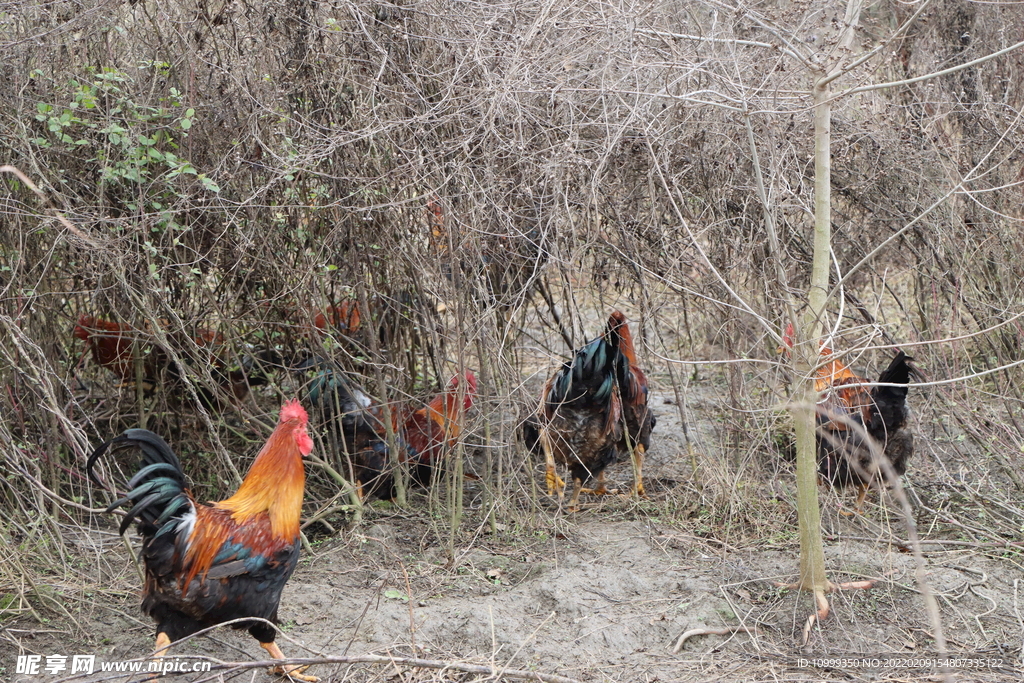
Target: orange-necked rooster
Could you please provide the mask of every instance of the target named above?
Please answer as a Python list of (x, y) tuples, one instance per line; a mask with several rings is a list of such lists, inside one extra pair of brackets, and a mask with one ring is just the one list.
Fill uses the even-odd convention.
[(458, 418), (472, 407), (478, 389), (477, 380), (473, 372), (466, 370), (461, 376), (457, 374), (450, 379), (444, 391), (433, 398), (425, 407), (413, 410), (410, 405), (401, 405), (398, 410), (393, 412), (397, 434), (400, 440), (401, 461), (409, 465), (414, 479), (423, 486), (429, 485), (435, 467), (440, 467), (446, 451), (455, 446), (461, 434), (462, 421)]
[[(107, 450), (134, 447), (141, 451), (140, 469), (129, 482), (130, 492), (109, 506), (108, 512), (122, 506), (131, 508), (120, 525), (122, 535), (134, 520), (143, 539), (142, 556), (145, 569), (142, 610), (157, 621), (156, 653), (161, 656), (171, 643), (207, 627), (238, 618), (254, 617), (276, 622), (281, 592), (296, 567), (299, 554), (299, 526), (305, 479), (302, 458), (311, 452), (312, 442), (307, 432), (307, 413), (296, 400), (283, 405), (278, 425), (256, 458), (238, 491), (230, 498), (207, 505), (196, 502), (189, 491), (178, 459), (162, 438), (144, 429), (132, 429), (99, 447), (88, 459), (86, 467), (91, 480), (99, 484), (92, 467)], [(285, 658), (275, 641), (275, 629), (262, 622), (240, 622), (234, 628), (247, 628), (274, 660)], [(317, 681), (315, 677), (303, 675), (300, 668), (277, 667), (276, 672), (304, 681)]]
[(619, 364), (617, 371), (617, 381), (619, 388), (624, 422), (623, 439), (619, 451), (631, 453), (634, 467), (634, 481), (633, 494), (640, 496), (644, 495), (642, 475), (642, 465), (645, 452), (650, 446), (651, 434), (656, 423), (655, 414), (648, 407), (649, 390), (646, 376), (638, 364), (631, 334), (624, 315), (618, 311), (614, 311), (609, 318), (606, 335), (612, 346), (617, 346), (627, 362)]
[(358, 333), (362, 326), (361, 316), (358, 301), (351, 299), (342, 299), (339, 303), (328, 305), (325, 309), (300, 311), (293, 312), (296, 317), (303, 318), (302, 329), (308, 333), (313, 329), (323, 333), (332, 330), (346, 336)]
[[(900, 350), (880, 376), (876, 386), (866, 386), (872, 382), (857, 375), (839, 359), (834, 357), (831, 349), (822, 345), (819, 357), (827, 360), (819, 365), (814, 372), (815, 391), (822, 395), (817, 407), (817, 456), (819, 476), (837, 489), (854, 485), (859, 489), (854, 511), (860, 513), (870, 485), (886, 481), (884, 470), (872, 457), (871, 446), (855, 426), (861, 426), (881, 450), (881, 455), (888, 460), (894, 473), (899, 476), (906, 472), (907, 461), (913, 452), (913, 436), (907, 427), (909, 411), (906, 405), (910, 376), (915, 370), (910, 363), (913, 359)], [(792, 347), (793, 328), (789, 324), (783, 336), (785, 347)]]
[[(647, 406), (648, 392), (646, 377), (637, 365), (631, 336), (623, 314), (617, 310), (611, 314), (605, 333), (575, 352), (574, 358), (551, 377), (544, 387), (538, 419), (540, 425), (539, 441), (545, 455), (547, 492), (563, 498), (565, 483), (556, 473), (556, 464), (566, 465), (575, 484), (569, 508), (576, 510), (580, 493), (585, 491), (597, 494), (609, 493), (605, 486), (604, 471), (623, 452), (629, 452), (634, 460), (634, 494), (643, 495), (641, 464), (643, 455), (649, 445), (656, 418)], [(597, 479), (594, 489), (582, 489), (591, 476)]]

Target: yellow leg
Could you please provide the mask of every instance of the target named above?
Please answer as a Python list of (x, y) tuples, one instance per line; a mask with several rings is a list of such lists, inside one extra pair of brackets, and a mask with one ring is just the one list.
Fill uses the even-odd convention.
[(633, 495), (640, 497), (645, 497), (645, 492), (643, 482), (642, 471), (645, 449), (642, 444), (638, 444), (634, 450), (632, 459), (634, 472), (634, 478)]
[(851, 513), (840, 509), (840, 514), (849, 517), (863, 514), (863, 505), (869, 489), (869, 486), (865, 484), (860, 484), (858, 487), (858, 496), (853, 510)]
[[(320, 680), (314, 676), (307, 676), (302, 673), (309, 666), (298, 666), (287, 669), (287, 671), (283, 665), (271, 668), (271, 673), (287, 676), (293, 679), (309, 683), (315, 683)], [(260, 642), (260, 646), (264, 648), (273, 659), (278, 659), (282, 660), (286, 658), (275, 642), (265, 643)]]
[(564, 497), (564, 492), (565, 482), (557, 475), (553, 453), (547, 428), (542, 428), (540, 434), (540, 439), (542, 447), (544, 451), (546, 464), (546, 483), (549, 496), (557, 494), (560, 500)]
[(154, 655), (158, 657), (162, 657), (164, 653), (171, 645), (171, 641), (168, 635), (161, 631), (157, 636)]
[(863, 514), (863, 506), (870, 487), (866, 484), (862, 484), (859, 488), (859, 494), (855, 504), (855, 510), (857, 514)]
[(568, 509), (570, 512), (574, 512), (578, 511), (578, 500), (579, 496), (582, 491), (582, 480), (574, 477), (574, 488)]
[[(161, 631), (157, 636), (154, 651), (154, 659), (158, 662), (162, 661), (167, 650), (171, 645), (171, 641), (168, 635)], [(155, 673), (153, 675), (149, 676), (147, 680), (154, 681), (159, 678), (159, 674)]]
[(581, 493), (587, 493), (595, 495), (611, 495), (618, 492), (615, 490), (609, 490), (606, 486), (604, 470), (598, 474), (596, 478), (595, 487), (591, 489), (586, 488), (582, 489)]

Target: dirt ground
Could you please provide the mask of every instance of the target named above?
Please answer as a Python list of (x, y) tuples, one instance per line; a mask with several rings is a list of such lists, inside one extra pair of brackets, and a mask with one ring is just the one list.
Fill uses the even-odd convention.
[[(561, 513), (543, 496), (539, 512), (501, 520), (496, 535), (479, 519), (473, 481), (468, 483), (469, 513), (449, 552), (420, 494), (409, 513), (384, 506), (370, 510), (363, 524), (332, 537), (316, 537), (287, 588), (281, 603), (282, 649), (290, 656), (349, 656), (369, 654), (471, 663), (557, 675), (580, 681), (636, 682), (711, 681), (882, 681), (941, 680), (935, 669), (873, 663), (800, 662), (818, 656), (921, 657), (934, 652), (934, 636), (915, 577), (915, 557), (888, 540), (906, 535), (888, 495), (856, 519), (837, 514), (839, 495), (823, 493), (826, 557), (834, 581), (877, 579), (875, 589), (833, 593), (831, 616), (813, 627), (806, 650), (799, 643), (812, 599), (772, 584), (796, 579), (798, 552), (791, 472), (737, 494), (756, 498), (762, 509), (775, 510), (771, 528), (755, 534), (732, 533), (719, 518), (708, 516), (690, 476), (691, 461), (671, 396), (658, 395), (659, 424), (647, 467), (651, 496), (640, 504), (617, 496), (588, 501), (578, 514)], [(14, 674), (16, 654), (95, 654), (99, 663), (143, 657), (152, 649), (153, 626), (138, 610), (138, 575), (108, 519), (92, 529), (68, 530), (66, 552), (80, 561), (82, 576), (52, 588), (69, 596), (70, 616), (41, 624), (26, 620), (7, 625), (9, 638), (0, 644), (1, 679), (22, 682), (129, 680), (129, 675), (97, 672), (90, 676)], [(939, 545), (925, 544), (924, 576), (937, 598), (949, 651), (986, 659), (981, 668), (952, 672), (953, 681), (1019, 681), (1024, 609), (1019, 552), (970, 544)], [(312, 671), (324, 681), (459, 681), (496, 679), (455, 672), (374, 664), (316, 665)], [(176, 654), (239, 662), (259, 659), (263, 653), (249, 635), (224, 629), (180, 645)], [(757, 632), (693, 636), (675, 653), (676, 638), (690, 629), (742, 627)], [(626, 488), (632, 478), (628, 462), (610, 468), (610, 481)], [(714, 432), (695, 432), (696, 451), (713, 455)], [(260, 668), (229, 673), (233, 681), (271, 680)], [(917, 520), (925, 538), (938, 538), (936, 518)], [(919, 489), (928, 495), (928, 456), (921, 455)], [(176, 680), (221, 680), (221, 675), (191, 673)]]

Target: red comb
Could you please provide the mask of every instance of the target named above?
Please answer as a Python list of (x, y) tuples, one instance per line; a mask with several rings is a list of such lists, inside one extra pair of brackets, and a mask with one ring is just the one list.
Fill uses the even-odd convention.
[(288, 421), (297, 420), (301, 425), (305, 425), (308, 421), (308, 415), (306, 411), (299, 402), (298, 400), (293, 400), (285, 403), (282, 407), (280, 413), (280, 422), (284, 423)]

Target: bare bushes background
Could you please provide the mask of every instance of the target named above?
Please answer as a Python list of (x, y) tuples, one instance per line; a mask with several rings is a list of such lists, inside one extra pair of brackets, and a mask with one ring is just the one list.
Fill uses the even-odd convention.
[[(788, 471), (784, 388), (775, 353), (785, 294), (805, 292), (809, 259), (811, 159), (808, 64), (792, 55), (829, 52), (829, 28), (843, 13), (824, 3), (798, 3), (780, 9), (714, 2), (590, 3), (147, 2), (0, 3), (1, 159), (20, 168), (46, 192), (49, 207), (12, 175), (3, 176), (0, 239), (0, 510), (4, 582), (19, 587), (5, 609), (59, 608), (32, 578), (68, 565), (60, 542), (101, 505), (80, 472), (89, 447), (144, 418), (182, 450), (201, 496), (215, 498), (230, 490), (282, 398), (298, 395), (303, 378), (280, 370), (268, 387), (220, 411), (206, 411), (164, 391), (142, 397), (87, 360), (71, 331), (80, 313), (129, 323), (185, 360), (204, 358), (191, 337), (202, 327), (224, 334), (233, 359), (271, 345), (290, 356), (313, 353), (335, 357), (382, 399), (430, 395), (458, 368), (473, 367), (484, 381), (466, 447), (484, 476), (477, 522), (499, 509), (529, 524), (543, 514), (515, 425), (535, 404), (537, 386), (574, 345), (594, 334), (610, 307), (622, 306), (640, 330), (642, 362), (690, 429), (692, 453), (677, 439), (659, 455), (687, 475), (650, 505), (726, 521), (724, 533), (750, 538), (789, 514), (743, 493)], [(1005, 540), (1020, 531), (1022, 426), (1020, 383), (1021, 335), (1021, 51), (944, 77), (836, 98), (833, 130), (834, 266), (842, 285), (832, 307), (835, 349), (856, 349), (852, 365), (876, 372), (897, 344), (913, 354), (934, 385), (912, 390), (921, 447), (909, 475), (921, 511), (952, 509), (956, 521), (988, 509), (984, 522), (948, 530), (978, 540)], [(878, 51), (842, 83), (844, 88), (904, 80), (968, 62), (1009, 46), (1024, 30), (1014, 8), (944, 0), (931, 2), (896, 39), (892, 33), (919, 8), (888, 1), (867, 8), (854, 55)], [(784, 283), (769, 260), (748, 139), (749, 121), (783, 246)], [(311, 330), (309, 317), (344, 299), (361, 301), (373, 318), (357, 336)], [(317, 469), (308, 494), (311, 515), (334, 499), (339, 484)], [(193, 362), (183, 394), (215, 381), (201, 362)], [(61, 211), (82, 233), (70, 233), (53, 216)]]

